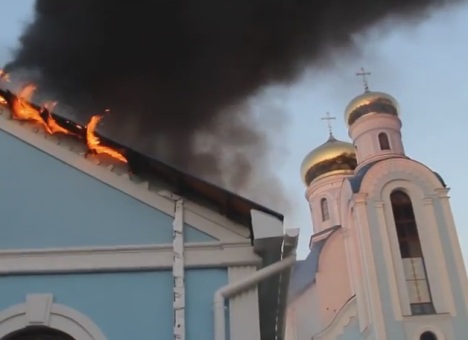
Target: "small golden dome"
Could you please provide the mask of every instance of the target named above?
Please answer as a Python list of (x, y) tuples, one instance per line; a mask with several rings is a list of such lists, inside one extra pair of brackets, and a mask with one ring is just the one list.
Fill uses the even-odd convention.
[(374, 92), (368, 91), (354, 98), (347, 106), (345, 112), (345, 121), (349, 127), (351, 125), (356, 121), (363, 116), (375, 113), (384, 113), (399, 116), (399, 105), (395, 98), (388, 94), (380, 92)]
[(333, 174), (351, 172), (356, 168), (357, 164), (354, 146), (350, 143), (337, 140), (330, 134), (330, 138), (324, 143), (310, 152), (304, 159), (301, 165), (301, 177), (305, 184), (308, 185), (314, 180), (320, 176), (333, 173)]

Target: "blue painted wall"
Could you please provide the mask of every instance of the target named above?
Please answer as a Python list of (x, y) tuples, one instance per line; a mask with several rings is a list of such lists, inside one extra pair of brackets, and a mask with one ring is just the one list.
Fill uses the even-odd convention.
[(184, 242), (187, 243), (213, 242), (218, 241), (220, 241), (203, 232), (198, 230), (185, 223), (184, 226)]
[[(54, 302), (66, 305), (86, 315), (97, 324), (109, 340), (149, 339), (168, 340), (173, 340), (173, 313), (172, 304), (173, 300), (172, 285), (173, 280), (171, 271), (161, 271), (157, 272), (119, 273), (52, 275), (39, 275), (0, 277), (0, 310), (16, 304), (24, 303), (26, 294), (37, 293), (52, 293), (54, 297)], [(218, 288), (227, 284), (228, 280), (227, 269), (199, 269), (186, 271), (186, 322), (187, 340), (213, 340), (213, 295)]]
[[(0, 239), (0, 249), (64, 247), (81, 246), (103, 246), (137, 244), (172, 243), (172, 217), (165, 214), (95, 179), (0, 130), (0, 156), (2, 160), (0, 168), (0, 231), (2, 235)], [(203, 242), (215, 240), (209, 236), (187, 226), (186, 235), (186, 242)]]

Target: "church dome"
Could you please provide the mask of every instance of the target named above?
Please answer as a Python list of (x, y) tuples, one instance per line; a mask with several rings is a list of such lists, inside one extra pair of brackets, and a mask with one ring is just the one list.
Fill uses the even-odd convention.
[(331, 134), (330, 138), (324, 143), (310, 152), (304, 159), (301, 166), (301, 177), (305, 184), (308, 185), (314, 180), (320, 176), (327, 174), (334, 174), (351, 172), (355, 169), (357, 164), (354, 146), (350, 143), (337, 140)]
[(354, 98), (347, 106), (345, 112), (345, 121), (349, 127), (350, 126), (361, 117), (376, 113), (391, 114), (389, 115), (399, 116), (399, 105), (395, 98), (388, 94), (381, 92), (376, 92), (366, 91), (366, 92)]

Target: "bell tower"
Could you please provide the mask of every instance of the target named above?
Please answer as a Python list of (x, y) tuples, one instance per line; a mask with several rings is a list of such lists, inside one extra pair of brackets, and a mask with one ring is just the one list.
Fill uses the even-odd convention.
[(316, 233), (337, 225), (341, 224), (339, 201), (340, 190), (344, 179), (352, 175), (356, 165), (355, 150), (351, 143), (338, 140), (333, 135), (330, 121), (336, 119), (328, 114), (320, 119), (327, 121), (329, 136), (326, 142), (311, 151), (304, 159), (301, 166), (301, 177), (307, 188), (305, 196), (309, 204), (315, 234)]
[[(448, 189), (440, 176), (423, 164), (405, 156), (401, 134), (400, 110), (397, 101), (387, 93), (370, 91), (365, 78), (365, 92), (352, 100), (345, 111), (345, 121), (349, 128), (349, 134), (356, 148), (357, 164), (354, 174), (343, 186), (341, 201), (350, 218), (342, 224), (349, 235), (349, 252), (353, 257), (352, 275), (358, 305), (360, 329), (365, 339), (391, 340), (396, 339), (422, 340), (465, 339), (468, 325), (468, 280), (449, 201)], [(357, 74), (366, 77), (370, 73), (363, 71)]]
[(405, 153), (402, 140), (401, 131), (401, 127), (400, 112), (398, 103), (391, 95), (380, 92), (370, 92), (367, 77), (371, 73), (362, 69), (356, 75), (363, 77), (365, 91), (350, 102), (345, 111), (345, 120), (349, 130), (349, 135), (353, 141), (356, 151), (358, 167), (362, 167), (366, 164), (385, 158), (398, 156), (405, 157)]

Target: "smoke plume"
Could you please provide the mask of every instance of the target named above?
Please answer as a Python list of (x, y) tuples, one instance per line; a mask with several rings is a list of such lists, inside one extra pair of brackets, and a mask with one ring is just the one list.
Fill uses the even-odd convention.
[(6, 68), (11, 73), (26, 71), (44, 92), (58, 100), (60, 104), (72, 107), (83, 120), (110, 107), (111, 117), (106, 118), (109, 135), (142, 151), (161, 157), (179, 167), (238, 191), (263, 178), (265, 191), (273, 182), (267, 129), (260, 128), (262, 119), (277, 119), (276, 114), (254, 119), (247, 100), (266, 86), (290, 82), (306, 67), (322, 60), (330, 49), (350, 46), (354, 34), (390, 16), (406, 19), (417, 16), (436, 5), (452, 1), (424, 0), (143, 0), (135, 2), (107, 0), (36, 0), (34, 19), (25, 29), (13, 59)]

